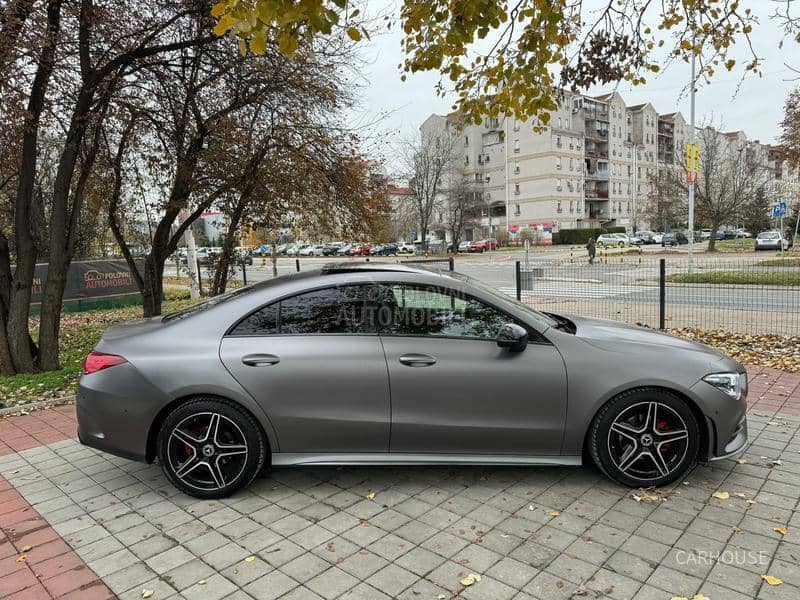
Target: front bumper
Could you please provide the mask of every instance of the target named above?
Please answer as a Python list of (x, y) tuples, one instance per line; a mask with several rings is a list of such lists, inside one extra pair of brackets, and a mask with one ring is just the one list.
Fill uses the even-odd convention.
[[(709, 462), (737, 457), (745, 451), (748, 440), (746, 392), (739, 400), (732, 399), (713, 386), (701, 380), (692, 387), (691, 391), (706, 419), (708, 442), (704, 459)], [(726, 369), (720, 369), (721, 373)]]

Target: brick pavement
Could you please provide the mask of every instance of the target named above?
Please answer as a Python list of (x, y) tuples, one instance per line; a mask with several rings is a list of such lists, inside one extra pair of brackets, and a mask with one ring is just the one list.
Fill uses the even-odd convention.
[[(74, 439), (74, 409), (66, 406), (0, 422), (0, 575), (0, 597), (46, 598), (69, 592), (81, 597), (142, 598), (143, 589), (153, 591), (152, 598), (354, 600), (465, 598), (479, 600), (543, 600), (590, 597), (651, 600), (702, 593), (714, 600), (800, 598), (800, 377), (765, 368), (750, 368), (750, 445), (743, 463), (729, 461), (696, 468), (684, 483), (659, 493), (665, 500), (634, 499), (635, 492), (608, 482), (592, 468), (295, 468), (274, 470), (234, 497), (223, 501), (200, 501), (177, 493), (154, 466), (130, 462), (80, 446)], [(785, 583), (772, 587), (762, 580), (764, 573), (779, 577)], [(472, 572), (482, 579), (466, 587), (460, 581)], [(26, 538), (25, 527), (34, 528), (41, 539)], [(717, 489), (730, 493), (726, 500), (711, 497)], [(31, 545), (24, 562), (16, 562), (24, 546)], [(74, 588), (58, 588), (59, 576)]]

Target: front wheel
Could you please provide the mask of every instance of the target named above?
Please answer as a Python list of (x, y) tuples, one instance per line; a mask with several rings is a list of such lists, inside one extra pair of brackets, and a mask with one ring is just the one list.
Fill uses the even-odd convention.
[(159, 462), (166, 477), (182, 492), (203, 499), (214, 499), (226, 497), (250, 483), (261, 470), (266, 459), (267, 445), (263, 432), (252, 416), (233, 402), (215, 398), (198, 398), (178, 406), (165, 419), (158, 434), (157, 447)]
[(624, 485), (632, 487), (645, 487), (666, 485), (684, 477), (696, 460), (700, 445), (700, 432), (697, 420), (685, 401), (669, 391), (655, 388), (645, 388), (624, 393), (611, 400), (602, 408), (593, 421), (589, 434), (588, 449), (595, 463), (610, 478)]

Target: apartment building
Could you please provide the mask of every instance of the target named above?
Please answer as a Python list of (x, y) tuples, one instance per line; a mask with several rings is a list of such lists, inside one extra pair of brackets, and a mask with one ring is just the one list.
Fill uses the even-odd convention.
[[(423, 138), (445, 132), (458, 138), (454, 170), (447, 182), (459, 180), (469, 183), (483, 209), (475, 231), (466, 231), (468, 237), (483, 237), (506, 228), (513, 235), (527, 228), (546, 234), (559, 229), (616, 226), (641, 229), (648, 226), (644, 216), (651, 180), (660, 169), (683, 169), (685, 146), (689, 139), (689, 126), (680, 112), (661, 114), (649, 103), (627, 106), (618, 92), (593, 97), (564, 91), (560, 96), (557, 110), (551, 114), (549, 126), (537, 134), (529, 124), (505, 117), (487, 118), (480, 124), (463, 127), (456, 115), (431, 115), (420, 128)], [(791, 202), (797, 202), (800, 189), (797, 170), (792, 170), (781, 160), (779, 147), (761, 145), (769, 159), (773, 186), (787, 195)], [(432, 228), (444, 237), (444, 226)], [(747, 140), (742, 132), (745, 144), (759, 144)]]

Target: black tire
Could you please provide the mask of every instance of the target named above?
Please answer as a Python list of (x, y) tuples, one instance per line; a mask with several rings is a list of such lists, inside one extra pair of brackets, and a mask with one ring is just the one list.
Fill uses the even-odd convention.
[[(216, 499), (226, 497), (249, 484), (263, 468), (267, 457), (268, 447), (264, 433), (252, 415), (235, 403), (227, 400), (211, 397), (199, 397), (180, 405), (167, 415), (159, 431), (157, 442), (157, 456), (164, 474), (177, 489), (189, 495), (204, 499)], [(217, 424), (211, 438), (215, 414)]]
[[(595, 417), (590, 428), (587, 444), (589, 453), (598, 468), (610, 478), (625, 486), (634, 487), (662, 486), (683, 478), (696, 462), (700, 446), (700, 430), (695, 415), (685, 401), (672, 392), (658, 388), (641, 388), (622, 393), (605, 404)], [(635, 419), (646, 410), (645, 422)], [(682, 430), (686, 432), (686, 437), (680, 437)]]

